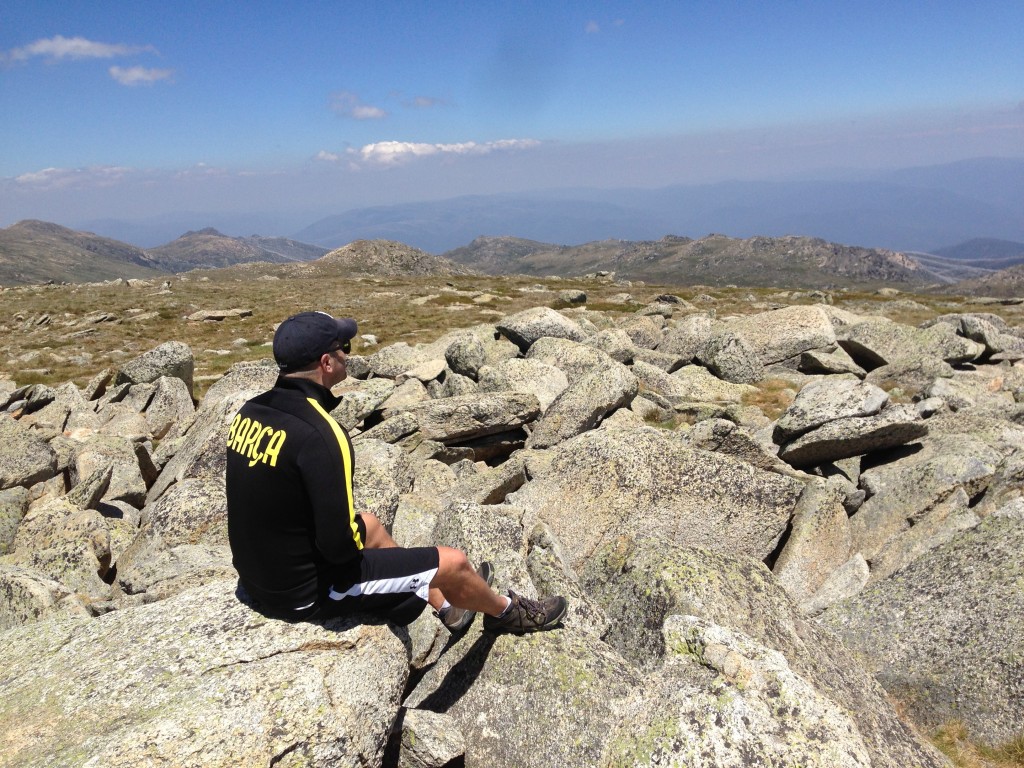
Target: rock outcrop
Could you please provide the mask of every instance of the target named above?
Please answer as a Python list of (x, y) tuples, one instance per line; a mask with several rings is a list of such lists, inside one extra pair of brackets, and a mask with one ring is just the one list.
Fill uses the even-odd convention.
[[(997, 745), (1020, 737), (1024, 718), (1019, 555), (1024, 516), (1024, 335), (996, 315), (941, 315), (917, 328), (823, 304), (792, 306), (721, 319), (664, 295), (634, 314), (536, 307), (420, 345), (393, 344), (352, 362), (334, 418), (354, 436), (357, 507), (378, 514), (402, 545), (451, 545), (495, 566), (497, 586), (529, 595), (565, 593), (571, 609), (559, 630), (522, 638), (483, 633), (478, 620), (463, 637), (451, 637), (428, 611), (406, 629), (368, 619), (291, 624), (265, 619), (237, 595), (227, 538), (223, 443), (240, 403), (272, 385), (278, 370), (268, 363), (239, 363), (193, 402), (191, 350), (171, 341), (81, 386), (0, 384), (0, 700), (0, 765), (234, 765), (249, 764), (467, 766), (721, 765), (940, 766), (947, 763), (896, 711), (891, 696), (922, 730), (959, 719), (974, 738)], [(762, 407), (764, 393), (781, 382), (789, 388), (781, 412)]]
[(67, 620), (28, 625), (7, 631), (0, 652), (0, 665), (19, 674), (5, 677), (0, 705), (6, 746), (0, 764), (26, 766), (89, 764), (132, 767), (156, 761), (178, 766), (237, 766), (242, 764), (379, 765), (409, 671), (401, 639), (383, 625), (365, 623), (290, 624), (265, 619), (236, 599), (232, 581), (220, 581), (144, 607), (114, 612), (89, 621)]
[(1020, 551), (1024, 543), (1024, 505), (1018, 502), (989, 516), (972, 530), (955, 537), (855, 597), (831, 607), (824, 613), (821, 621), (859, 655), (883, 686), (925, 727), (935, 727), (952, 720), (962, 721), (972, 732), (989, 744), (1002, 744), (1020, 736), (1024, 713), (1024, 638), (1020, 631), (1020, 618), (1024, 613)]

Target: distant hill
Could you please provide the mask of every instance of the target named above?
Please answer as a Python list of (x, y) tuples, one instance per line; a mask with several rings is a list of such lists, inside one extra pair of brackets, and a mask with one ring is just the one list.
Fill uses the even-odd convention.
[(913, 252), (906, 255), (912, 257), (923, 269), (935, 275), (939, 282), (950, 283), (977, 278), (988, 275), (997, 270), (1010, 266), (1015, 262), (992, 262), (985, 260), (974, 261), (954, 259), (926, 253)]
[(962, 295), (967, 295), (1006, 298), (1013, 297), (1024, 297), (1024, 264), (1020, 264), (979, 277), (955, 283), (947, 287), (944, 292)]
[(51, 223), (26, 219), (0, 231), (0, 284), (11, 285), (44, 283), (49, 281), (83, 283), (122, 278), (145, 278), (155, 276), (165, 271), (140, 248), (89, 233), (76, 231)]
[(741, 239), (713, 234), (697, 240), (672, 236), (653, 241), (606, 240), (575, 246), (548, 245), (511, 238), (478, 238), (468, 246), (443, 254), (454, 261), (493, 274), (577, 275), (598, 271), (614, 271), (620, 277), (670, 283), (825, 288), (852, 286), (876, 286), (892, 284), (919, 288), (941, 282), (934, 274), (923, 268), (911, 257), (898, 252), (841, 245), (810, 237), (753, 238)]
[[(670, 235), (657, 240), (604, 239), (577, 245), (561, 245), (510, 236), (481, 237), (439, 256), (393, 240), (358, 240), (325, 254), (324, 248), (281, 238), (229, 237), (212, 228), (189, 232), (164, 246), (145, 251), (124, 243), (40, 221), (24, 221), (0, 231), (0, 284), (10, 285), (54, 282), (91, 282), (123, 277), (147, 277), (199, 268), (236, 267), (269, 262), (293, 276), (344, 275), (379, 276), (410, 275), (508, 274), (575, 276), (601, 271), (615, 272), (619, 277), (660, 283), (794, 287), (830, 289), (895, 286), (908, 290), (942, 290), (996, 296), (1017, 295), (1024, 270), (1014, 268), (1016, 257), (971, 259), (844, 245), (818, 238), (798, 236), (737, 238), (715, 233), (699, 239)], [(994, 246), (973, 252), (1004, 253), (1009, 246)]]
[(211, 227), (222, 233), (235, 237), (241, 237), (251, 233), (264, 233), (277, 236), (293, 232), (325, 214), (321, 211), (293, 214), (279, 211), (218, 212), (214, 210), (186, 211), (167, 212), (139, 219), (126, 220), (112, 217), (88, 219), (64, 223), (71, 228), (93, 232), (146, 249), (167, 244), (185, 232)]
[(240, 239), (255, 246), (270, 254), (275, 255), (286, 261), (297, 261), (301, 262), (312, 261), (320, 258), (327, 253), (329, 249), (318, 246), (281, 237), (268, 237), (254, 235)]
[(282, 238), (268, 238), (257, 236), (242, 238), (229, 237), (212, 228), (190, 231), (168, 244), (147, 250), (146, 254), (163, 269), (172, 272), (181, 272), (196, 268), (215, 268), (256, 261), (283, 263), (316, 259), (326, 253), (327, 249)]
[(833, 171), (811, 178), (781, 181), (734, 180), (707, 184), (679, 184), (658, 188), (577, 188), (471, 196), (343, 210), (326, 217), (322, 205), (304, 210), (228, 212), (206, 211), (172, 211), (140, 220), (96, 219), (74, 223), (73, 227), (144, 247), (160, 246), (185, 231), (211, 226), (234, 237), (252, 232), (285, 235), (294, 240), (333, 249), (359, 239), (396, 240), (436, 254), (462, 246), (484, 232), (551, 243), (578, 244), (612, 238), (649, 241), (670, 232), (691, 236), (720, 231), (736, 237), (803, 235), (859, 246), (932, 253), (950, 244), (984, 237), (1024, 242), (1024, 157), (989, 158), (869, 173)]
[(0, 284), (33, 284), (51, 281), (80, 283), (132, 277), (142, 278), (200, 268), (226, 267), (235, 264), (258, 261), (278, 263), (307, 262), (323, 256), (328, 249), (283, 238), (254, 236), (239, 238), (229, 237), (211, 228), (190, 232), (165, 245), (146, 250), (115, 240), (41, 221), (25, 220), (0, 231)]
[(585, 240), (616, 237), (641, 239), (651, 233), (668, 231), (661, 216), (652, 214), (642, 208), (590, 199), (552, 199), (548, 194), (532, 197), (500, 194), (466, 196), (444, 200), (356, 209), (322, 219), (292, 235), (296, 239), (332, 248), (360, 239), (383, 239), (399, 241), (437, 254), (468, 242), (483, 233), (498, 232), (549, 242), (581, 242)]
[(475, 270), (457, 264), (446, 258), (430, 254), (399, 242), (380, 240), (359, 240), (328, 253), (320, 259), (295, 268), (293, 275), (358, 275), (381, 276), (408, 275), (463, 275), (478, 274)]
[(937, 165), (904, 168), (880, 174), (878, 178), (908, 188), (940, 189), (981, 202), (987, 205), (1016, 213), (1019, 224), (1021, 215), (1021, 202), (1024, 198), (1024, 158), (979, 157)]
[(840, 243), (895, 250), (929, 252), (948, 244), (983, 237), (1024, 240), (1024, 158), (981, 158), (943, 165), (905, 169), (857, 178), (828, 178), (791, 181), (736, 181), (697, 185), (682, 184), (653, 189), (628, 188), (551, 190), (531, 193), (466, 196), (442, 200), (355, 209), (324, 218), (292, 235), (295, 239), (333, 248), (360, 238), (391, 238), (437, 254), (457, 248), (485, 232), (550, 243), (577, 244), (613, 238), (648, 241), (669, 232), (692, 236), (710, 232), (725, 232), (735, 237), (806, 235)]
[(476, 238), (468, 245), (448, 251), (444, 256), (458, 263), (468, 265), (487, 274), (507, 274), (524, 271), (519, 266), (526, 263), (531, 256), (540, 253), (549, 253), (558, 247), (547, 243), (508, 236), (482, 236)]
[(1024, 261), (1024, 243), (992, 238), (976, 238), (956, 245), (932, 250), (933, 254), (953, 259), (976, 261), (980, 260), (1003, 261), (1010, 259), (1016, 259), (1019, 263)]

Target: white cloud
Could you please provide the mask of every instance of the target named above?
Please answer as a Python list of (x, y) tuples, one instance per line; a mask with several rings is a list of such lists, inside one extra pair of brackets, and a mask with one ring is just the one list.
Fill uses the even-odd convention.
[(70, 59), (109, 58), (147, 52), (156, 53), (156, 49), (149, 45), (142, 46), (122, 44), (113, 44), (91, 41), (82, 37), (67, 38), (58, 35), (52, 38), (38, 40), (28, 45), (10, 50), (6, 53), (5, 58), (10, 61), (25, 61), (33, 57), (47, 57), (53, 60)]
[(222, 177), (232, 175), (227, 169), (220, 167), (210, 165), (204, 162), (199, 162), (191, 167), (180, 170), (173, 174), (173, 179), (188, 179), (212, 177)]
[(334, 163), (334, 162), (338, 162), (342, 159), (341, 155), (324, 150), (320, 150), (314, 157), (315, 160)]
[(51, 167), (38, 171), (22, 174), (15, 177), (15, 181), (21, 184), (38, 184), (43, 185), (54, 179), (60, 178), (70, 171), (67, 169), (62, 169)]
[(363, 103), (357, 94), (347, 91), (333, 93), (330, 100), (330, 106), (332, 110), (341, 115), (358, 120), (381, 119), (387, 117), (387, 112), (381, 108)]
[(161, 80), (171, 80), (175, 71), (169, 69), (157, 69), (138, 66), (127, 67), (113, 66), (108, 70), (111, 77), (118, 82), (125, 86), (150, 85)]
[(600, 27), (598, 23), (593, 20), (589, 20), (585, 26), (585, 32), (588, 34), (596, 34), (600, 32)]
[(356, 105), (351, 111), (351, 117), (358, 120), (373, 119), (382, 119), (388, 115), (382, 108), (366, 105)]
[(407, 106), (419, 109), (425, 109), (446, 104), (444, 100), (436, 98), (423, 96), (418, 96), (407, 103)]
[(94, 186), (110, 186), (135, 173), (135, 169), (118, 166), (92, 166), (94, 167), (72, 169), (51, 167), (17, 176), (14, 181), (22, 186), (48, 190)]
[(539, 146), (541, 142), (531, 139), (510, 139), (479, 143), (475, 142), (451, 143), (430, 143), (387, 141), (368, 144), (357, 150), (353, 149), (348, 150), (350, 154), (367, 163), (389, 166), (399, 164), (416, 158), (439, 155), (482, 155), (497, 151), (524, 149)]

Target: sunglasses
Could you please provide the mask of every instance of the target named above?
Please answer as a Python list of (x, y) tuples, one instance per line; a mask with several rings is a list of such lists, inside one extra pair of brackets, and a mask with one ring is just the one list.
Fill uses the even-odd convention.
[(338, 345), (333, 347), (329, 351), (331, 352), (341, 350), (345, 355), (350, 354), (351, 350), (351, 340), (343, 340), (345, 341), (340, 341)]

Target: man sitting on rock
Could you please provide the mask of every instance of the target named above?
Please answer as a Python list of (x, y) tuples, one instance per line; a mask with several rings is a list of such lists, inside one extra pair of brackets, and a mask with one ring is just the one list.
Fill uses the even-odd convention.
[(353, 450), (348, 434), (329, 413), (341, 402), (330, 389), (347, 377), (346, 358), (358, 329), (353, 319), (337, 319), (323, 312), (305, 312), (287, 318), (274, 333), (273, 352), (281, 373), (272, 389), (248, 401), (233, 419), (227, 442), (227, 497), (229, 541), (241, 584), (264, 614), (288, 620), (321, 619), (357, 611), (375, 612), (400, 625), (413, 621), (429, 602), (445, 626), (455, 633), (467, 628), (477, 612), (485, 613), (484, 626), (488, 631), (520, 633), (553, 628), (563, 619), (568, 605), (562, 596), (533, 601), (510, 591), (507, 598), (489, 588), (494, 575), (488, 562), (474, 570), (463, 552), (447, 547), (400, 548), (374, 514), (356, 514), (353, 502)]

